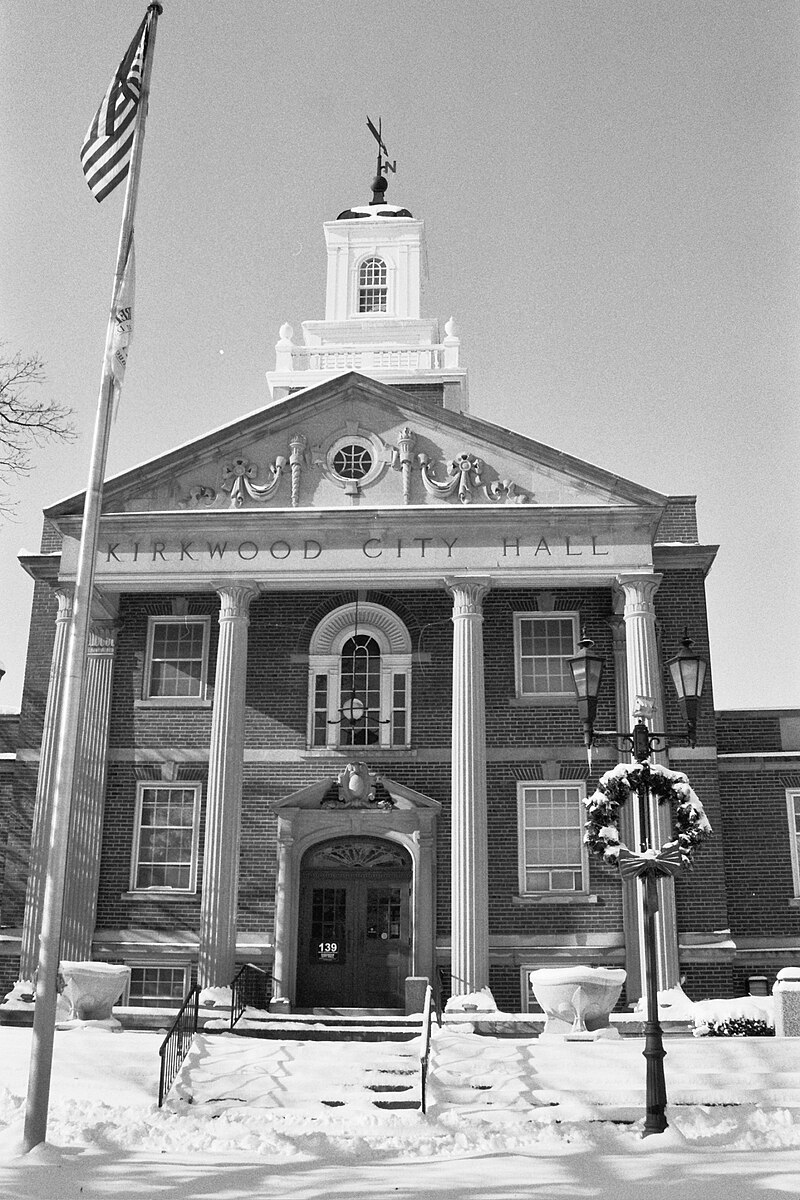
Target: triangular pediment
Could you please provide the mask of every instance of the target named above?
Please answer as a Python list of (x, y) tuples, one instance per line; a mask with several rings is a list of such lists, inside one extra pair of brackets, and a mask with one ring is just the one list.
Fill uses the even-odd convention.
[[(407, 506), (441, 507), (484, 506), (588, 507), (663, 506), (666, 497), (521, 435), (473, 417), (436, 407), (423, 397), (351, 372), (298, 392), (107, 481), (104, 491), (103, 513), (299, 509), (382, 509)], [(53, 519), (82, 512), (82, 493), (53, 506), (45, 514)]]

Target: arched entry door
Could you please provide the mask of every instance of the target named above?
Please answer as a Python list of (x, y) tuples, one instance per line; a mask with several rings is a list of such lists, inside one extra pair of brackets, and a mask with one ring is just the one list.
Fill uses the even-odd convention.
[(412, 872), (411, 858), (403, 847), (383, 839), (366, 837), (341, 837), (318, 844), (306, 852), (301, 861), (296, 1004), (300, 1007), (404, 1007), (404, 981), (409, 972), (411, 940), (410, 924)]

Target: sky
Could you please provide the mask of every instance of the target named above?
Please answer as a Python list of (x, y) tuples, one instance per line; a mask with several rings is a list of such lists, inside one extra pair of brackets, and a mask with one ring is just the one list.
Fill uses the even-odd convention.
[[(661, 492), (697, 495), (701, 542), (721, 545), (707, 583), (716, 708), (800, 706), (800, 580), (798, 476), (800, 364), (800, 5), (791, 0), (472, 0), (446, 7), (424, 0), (259, 3), (255, 0), (165, 0), (158, 29), (136, 229), (137, 283), (134, 337), (108, 463), (112, 475), (266, 404), (279, 326), (324, 316), (325, 255), (322, 223), (355, 203), (367, 203), (375, 159), (365, 118), (382, 119), (385, 141), (398, 166), (386, 196), (425, 220), (429, 249), (423, 314), (455, 319), (469, 373), (471, 412)], [(9, 353), (41, 354), (48, 379), (40, 394), (73, 407), (77, 441), (37, 448), (30, 477), (10, 484), (17, 512), (0, 523), (0, 708), (14, 709), (21, 695), (32, 585), (15, 560), (19, 549), (38, 550), (42, 508), (85, 488), (122, 205), (121, 189), (99, 206), (84, 183), (77, 156), (86, 128), (146, 8), (142, 0), (0, 0), (0, 36), (6, 49), (0, 87), (0, 225), (0, 337)]]

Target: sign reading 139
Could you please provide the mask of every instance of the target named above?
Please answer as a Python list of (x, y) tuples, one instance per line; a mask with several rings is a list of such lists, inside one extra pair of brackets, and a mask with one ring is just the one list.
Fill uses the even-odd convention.
[(316, 943), (317, 951), (317, 960), (321, 962), (340, 962), (340, 949), (338, 941), (325, 941), (323, 940)]

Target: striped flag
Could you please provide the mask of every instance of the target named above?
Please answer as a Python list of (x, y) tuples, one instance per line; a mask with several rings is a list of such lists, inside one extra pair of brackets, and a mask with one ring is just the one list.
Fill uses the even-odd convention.
[(89, 187), (98, 202), (102, 202), (128, 174), (142, 83), (143, 70), (151, 16), (148, 11), (115, 74), (86, 134), (81, 150), (81, 165)]

